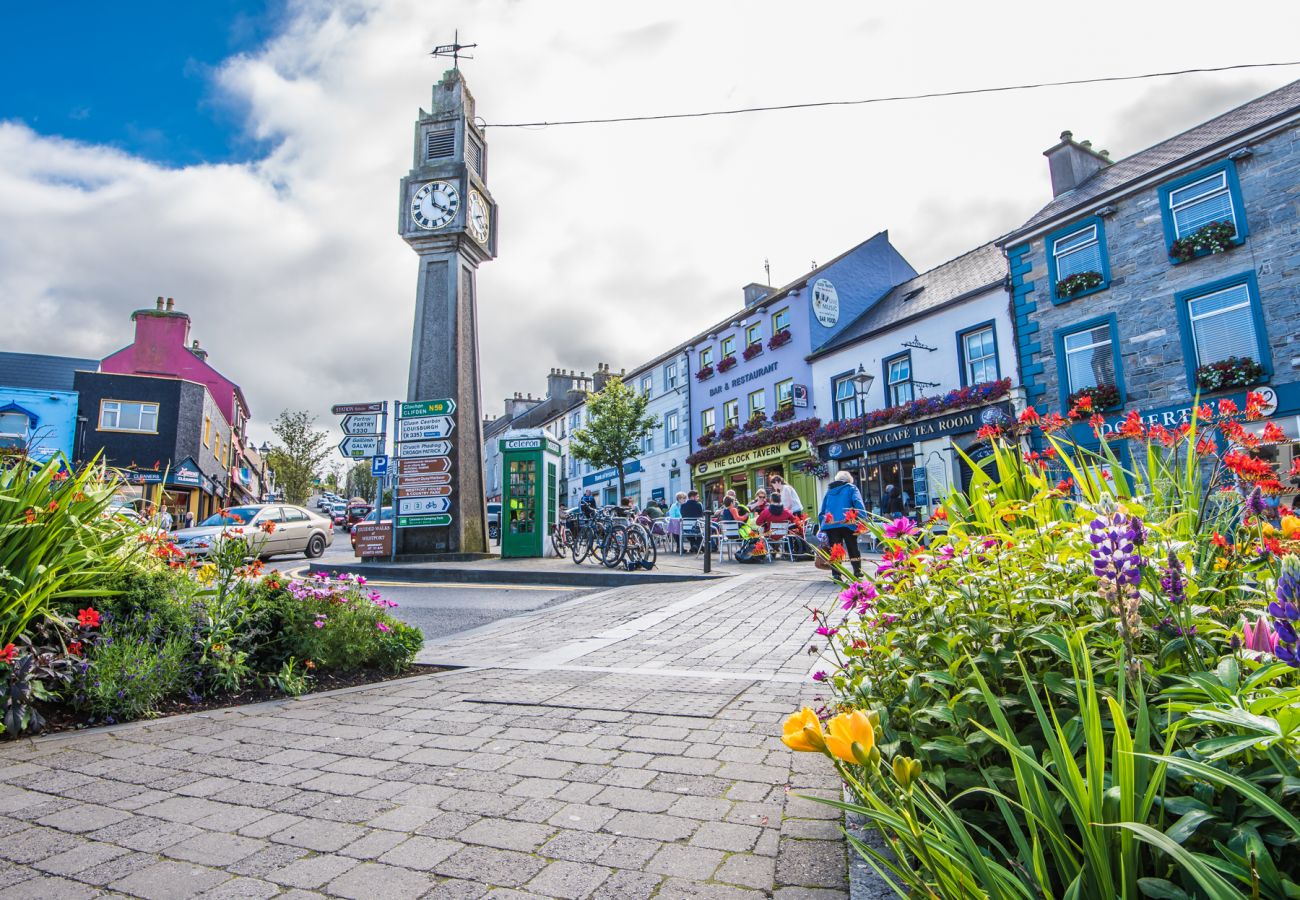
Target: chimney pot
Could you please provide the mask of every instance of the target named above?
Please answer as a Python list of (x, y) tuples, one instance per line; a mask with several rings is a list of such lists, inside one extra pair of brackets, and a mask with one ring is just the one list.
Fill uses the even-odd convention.
[(1072, 140), (1072, 131), (1066, 130), (1061, 132), (1060, 136), (1060, 140), (1068, 142), (1068, 141)]
[(156, 308), (160, 311), (164, 309), (164, 299), (162, 296), (158, 296), (156, 300)]
[(174, 308), (174, 298), (168, 297), (166, 301), (166, 311), (172, 311)]

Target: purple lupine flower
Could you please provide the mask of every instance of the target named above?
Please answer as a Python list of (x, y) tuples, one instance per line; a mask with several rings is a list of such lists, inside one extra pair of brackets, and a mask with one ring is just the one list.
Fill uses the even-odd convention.
[[(1261, 616), (1252, 627), (1252, 625), (1246, 625), (1244, 629), (1245, 638), (1244, 643), (1245, 649), (1256, 652), (1275, 653), (1276, 638), (1267, 620)], [(1233, 637), (1240, 643), (1240, 639), (1234, 633)]]
[(1263, 497), (1262, 491), (1259, 486), (1256, 486), (1247, 497), (1245, 506), (1247, 514), (1258, 518), (1264, 516), (1267, 510), (1267, 507)]
[(1145, 562), (1135, 551), (1146, 539), (1145, 527), (1139, 518), (1127, 516), (1121, 509), (1110, 514), (1093, 520), (1090, 524), (1091, 533), (1088, 538), (1095, 547), (1090, 551), (1095, 575), (1116, 585), (1136, 588), (1140, 581), (1142, 568)]
[(1267, 611), (1272, 620), (1273, 630), (1276, 638), (1275, 655), (1282, 661), (1295, 668), (1300, 668), (1300, 651), (1297, 647), (1298, 640), (1297, 629), (1300, 618), (1300, 558), (1286, 555), (1283, 559), (1276, 590), (1276, 600), (1268, 605)]
[(1186, 598), (1186, 581), (1184, 577), (1184, 569), (1175, 552), (1171, 549), (1168, 554), (1168, 561), (1161, 578), (1161, 586), (1170, 602), (1176, 605), (1182, 604)]

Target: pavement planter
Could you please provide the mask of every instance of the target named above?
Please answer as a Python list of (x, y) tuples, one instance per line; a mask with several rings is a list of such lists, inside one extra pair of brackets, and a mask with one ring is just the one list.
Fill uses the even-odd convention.
[[(234, 709), (34, 739), (0, 745), (0, 895), (8, 897), (466, 898), (520, 896), (563, 898), (847, 898), (846, 856), (838, 810), (803, 797), (837, 797), (839, 781), (822, 761), (788, 751), (780, 742), (781, 720), (790, 707), (813, 702), (804, 643), (805, 606), (832, 599), (830, 583), (810, 575), (746, 575), (716, 583), (642, 586), (599, 592), (428, 645), (425, 655), (474, 663), (476, 668)], [(715, 636), (740, 618), (752, 624), (744, 635)]]

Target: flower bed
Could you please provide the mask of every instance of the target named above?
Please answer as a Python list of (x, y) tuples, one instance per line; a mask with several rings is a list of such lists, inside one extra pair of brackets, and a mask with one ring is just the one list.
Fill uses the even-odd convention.
[(1202, 391), (1212, 392), (1235, 387), (1246, 387), (1258, 383), (1266, 374), (1261, 364), (1249, 357), (1231, 357), (1225, 360), (1201, 366), (1195, 371), (1195, 382)]
[(788, 441), (796, 437), (809, 437), (816, 432), (820, 425), (820, 419), (812, 418), (772, 426), (737, 438), (734, 426), (729, 426), (720, 433), (717, 441), (686, 458), (687, 465), (694, 465), (746, 450), (754, 449), (775, 443)]
[(729, 355), (720, 359), (717, 365), (717, 371), (720, 373), (724, 373), (737, 365), (739, 360), (733, 355)]
[(1104, 279), (1100, 272), (1088, 271), (1074, 274), (1057, 282), (1056, 291), (1058, 297), (1063, 299), (1071, 297), (1101, 285)]
[(892, 407), (875, 410), (849, 420), (831, 422), (815, 433), (818, 441), (831, 440), (885, 425), (896, 424), (980, 405), (1005, 397), (1009, 394), (1012, 381), (1008, 378), (974, 385), (949, 392), (942, 396), (922, 398)]
[[(1133, 421), (1126, 435), (1143, 465), (1127, 469), (1105, 440), (1095, 452), (1068, 440), (1061, 421), (1028, 417), (991, 442), (993, 465), (976, 471), (969, 495), (951, 494), (930, 523), (863, 521), (884, 552), (876, 571), (860, 582), (838, 567), (846, 588), (814, 615), (823, 707), (790, 715), (781, 735), (790, 749), (825, 755), (843, 779), (858, 813), (884, 837), (886, 856), (861, 843), (854, 847), (904, 897), (1285, 897), (1300, 894), (1294, 848), (1300, 837), (1300, 796), (1288, 789), (1300, 772), (1300, 518), (1270, 510), (1262, 496), (1279, 475), (1254, 449), (1242, 420), (1259, 411), (1261, 398), (1251, 395), (1244, 415), (1227, 401), (1197, 409), (1194, 421), (1174, 430)], [(1027, 436), (1042, 450), (1021, 450)]]
[(1192, 234), (1172, 242), (1169, 252), (1170, 257), (1180, 263), (1187, 262), (1200, 256), (1219, 253), (1231, 249), (1235, 244), (1236, 228), (1231, 221), (1207, 223)]
[(392, 604), (352, 575), (294, 582), (254, 561), (266, 534), (229, 527), (216, 542), (207, 561), (186, 560), (165, 532), (105, 512), (120, 483), (115, 474), (95, 466), (60, 477), (56, 463), (33, 467), (23, 463), (0, 470), (0, 496), (41, 497), (40, 510), (0, 502), (0, 558), (16, 559), (16, 549), (40, 565), (46, 577), (34, 579), (27, 606), (0, 604), (0, 728), (8, 737), (44, 729), (47, 718), (60, 727), (117, 722), (256, 697), (296, 695), (311, 689), (320, 677), (333, 683), (407, 671), (424, 640), (419, 631), (390, 616)]

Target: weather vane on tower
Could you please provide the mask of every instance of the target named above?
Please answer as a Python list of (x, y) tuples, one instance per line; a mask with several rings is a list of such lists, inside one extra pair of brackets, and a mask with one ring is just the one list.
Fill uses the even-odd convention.
[(454, 33), (453, 43), (449, 45), (440, 45), (435, 47), (429, 55), (436, 57), (449, 57), (453, 59), (454, 68), (458, 70), (459, 58), (474, 59), (470, 55), (460, 52), (465, 50), (475, 48), (477, 44), (471, 44), (463, 45), (459, 43), (458, 28)]

